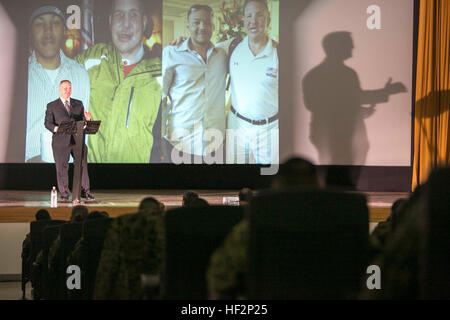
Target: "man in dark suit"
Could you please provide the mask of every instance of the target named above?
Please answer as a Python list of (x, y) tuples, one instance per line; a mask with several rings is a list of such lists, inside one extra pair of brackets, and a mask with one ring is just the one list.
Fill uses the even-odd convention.
[[(67, 121), (91, 120), (91, 114), (84, 110), (82, 101), (70, 98), (71, 92), (71, 82), (67, 80), (60, 81), (60, 98), (47, 104), (47, 108), (45, 118), (45, 127), (53, 133), (52, 144), (53, 154), (56, 167), (58, 189), (61, 195), (60, 202), (69, 202), (68, 174), (69, 160), (70, 153), (75, 158), (75, 141), (73, 136), (65, 133), (58, 132), (59, 126), (62, 122)], [(95, 199), (90, 192), (90, 186), (87, 165), (87, 148), (85, 144), (84, 147), (82, 163), (82, 196), (88, 201), (94, 201)]]

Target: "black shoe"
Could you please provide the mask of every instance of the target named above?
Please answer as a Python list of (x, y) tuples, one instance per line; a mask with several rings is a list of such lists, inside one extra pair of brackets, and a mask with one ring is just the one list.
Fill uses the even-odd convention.
[(69, 198), (70, 197), (65, 197), (61, 196), (58, 200), (58, 203), (70, 203)]
[(83, 190), (81, 197), (86, 199), (86, 201), (96, 201), (95, 197), (90, 193), (88, 192), (84, 192)]

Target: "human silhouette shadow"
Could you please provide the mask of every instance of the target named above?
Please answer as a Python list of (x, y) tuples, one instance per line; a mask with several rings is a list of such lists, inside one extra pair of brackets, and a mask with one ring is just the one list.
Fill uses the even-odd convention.
[(373, 90), (362, 90), (357, 72), (343, 63), (352, 56), (353, 42), (350, 32), (344, 31), (328, 33), (321, 42), (326, 55), (325, 59), (306, 74), (302, 81), (303, 95), (306, 108), (311, 112), (310, 133), (310, 140), (317, 150), (320, 164), (341, 165), (365, 165), (369, 144), (364, 119), (370, 117), (375, 111), (376, 104), (384, 103), (388, 101), (390, 95), (406, 91), (405, 86), (399, 82), (393, 83), (390, 77), (384, 88)]
[[(450, 108), (450, 90), (443, 90), (439, 91), (432, 91), (415, 103), (415, 112), (414, 116), (416, 121), (415, 129), (420, 131), (421, 140), (420, 153), (428, 153), (428, 157), (435, 167), (442, 165), (442, 154), (446, 148), (441, 147), (439, 143), (439, 135), (444, 133), (446, 124), (444, 122), (442, 130), (438, 125), (441, 121), (437, 120), (445, 113), (448, 113)], [(420, 121), (422, 120), (432, 121), (436, 124), (435, 128), (428, 128), (428, 124), (427, 121)]]

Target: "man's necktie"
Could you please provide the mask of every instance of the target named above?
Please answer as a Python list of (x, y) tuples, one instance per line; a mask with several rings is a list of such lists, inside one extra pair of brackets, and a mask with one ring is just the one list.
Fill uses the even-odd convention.
[(67, 99), (64, 103), (64, 105), (68, 113), (70, 114), (70, 107), (69, 102)]

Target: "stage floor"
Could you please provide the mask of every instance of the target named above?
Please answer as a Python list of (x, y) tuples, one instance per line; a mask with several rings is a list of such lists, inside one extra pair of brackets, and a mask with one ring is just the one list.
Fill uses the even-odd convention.
[[(0, 223), (8, 223), (29, 222), (35, 220), (34, 215), (39, 208), (46, 208), (50, 213), (53, 219), (69, 220), (72, 203), (58, 204), (58, 208), (50, 208), (50, 191), (24, 191), (0, 190)], [(107, 211), (111, 218), (123, 214), (136, 212), (138, 206), (141, 200), (146, 197), (151, 196), (162, 202), (168, 209), (181, 206), (182, 202), (182, 195), (187, 190), (95, 190), (93, 193), (97, 200), (95, 203), (85, 203), (91, 210)], [(389, 192), (371, 192), (366, 194), (370, 211), (369, 216), (370, 222), (377, 222), (386, 220), (390, 213), (390, 209), (393, 202), (398, 199), (407, 197), (409, 193)], [(210, 204), (217, 205), (223, 204), (223, 197), (233, 197), (238, 196), (238, 190), (193, 190), (210, 203)]]

